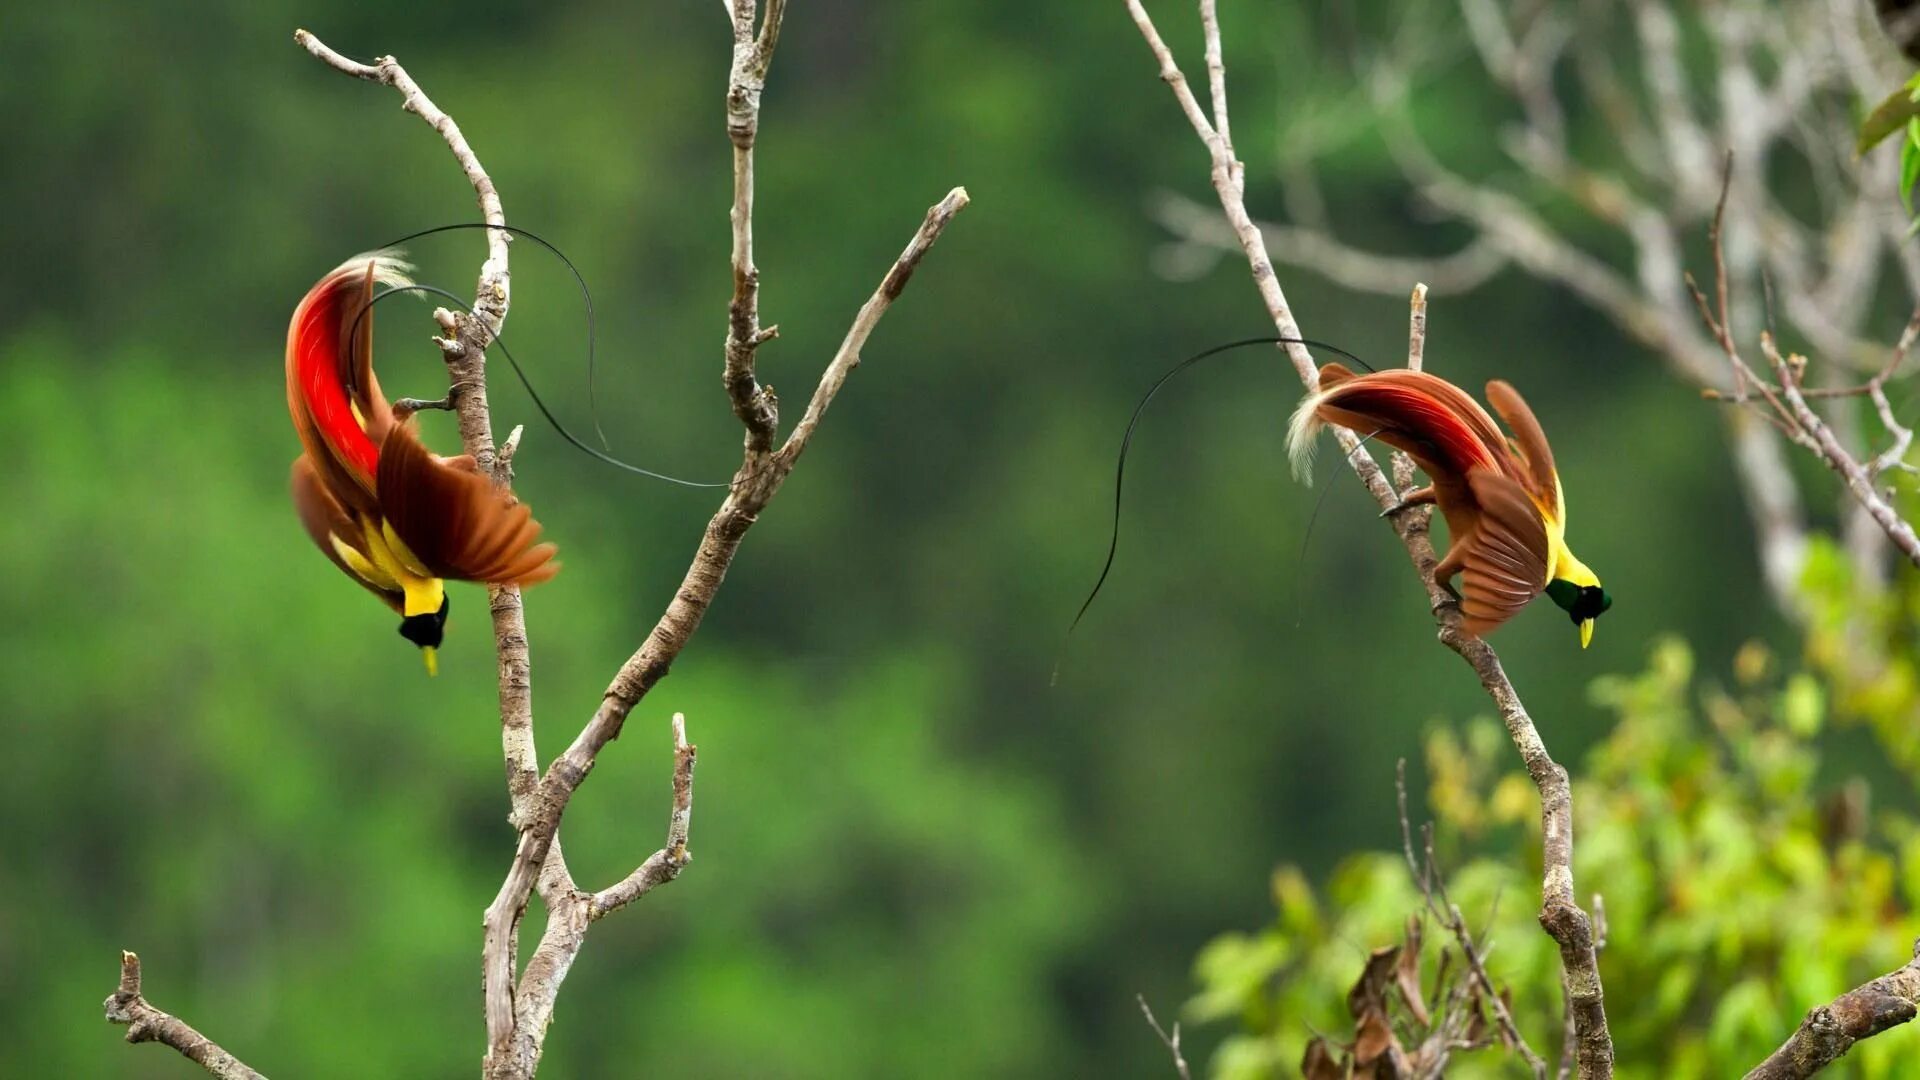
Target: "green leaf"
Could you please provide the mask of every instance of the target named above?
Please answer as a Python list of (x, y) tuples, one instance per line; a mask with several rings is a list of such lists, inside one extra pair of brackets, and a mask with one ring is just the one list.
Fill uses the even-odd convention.
[(1920, 89), (1920, 75), (1891, 94), (1870, 112), (1863, 122), (1857, 140), (1857, 153), (1863, 154), (1897, 131), (1911, 119), (1920, 115), (1920, 101), (1915, 101), (1914, 92)]
[[(1916, 180), (1920, 178), (1920, 141), (1914, 132), (1910, 131), (1908, 139), (1902, 144), (1900, 194), (1904, 206), (1912, 213), (1912, 194)], [(1920, 125), (1920, 117), (1913, 122)]]
[(1819, 684), (1812, 676), (1802, 673), (1792, 677), (1783, 693), (1780, 704), (1781, 717), (1789, 731), (1802, 738), (1810, 738), (1820, 730), (1825, 711), (1824, 695)]

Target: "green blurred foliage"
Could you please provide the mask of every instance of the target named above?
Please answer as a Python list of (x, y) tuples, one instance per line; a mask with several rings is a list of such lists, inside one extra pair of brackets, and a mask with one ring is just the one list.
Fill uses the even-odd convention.
[[(1621, 1078), (1702, 1078), (1742, 1075), (1791, 1033), (1805, 1010), (1906, 961), (1920, 920), (1920, 827), (1909, 788), (1895, 792), (1891, 808), (1873, 808), (1867, 779), (1825, 774), (1832, 708), (1822, 680), (1804, 670), (1782, 674), (1783, 664), (1757, 642), (1739, 651), (1726, 679), (1700, 676), (1692, 650), (1675, 637), (1655, 643), (1643, 674), (1596, 679), (1591, 699), (1616, 717), (1609, 736), (1587, 754), (1575, 777), (1575, 881), (1590, 912), (1604, 911), (1605, 943), (1600, 959)], [(1197, 959), (1203, 989), (1187, 1009), (1197, 1021), (1239, 1020), (1240, 1029), (1212, 1059), (1214, 1076), (1232, 1079), (1293, 1075), (1312, 1033), (1350, 1031), (1343, 1001), (1370, 948), (1397, 942), (1421, 899), (1400, 850), (1360, 853), (1343, 861), (1319, 891), (1292, 865), (1273, 875), (1274, 922), (1262, 932), (1219, 937)], [(1512, 990), (1514, 1016), (1528, 1042), (1551, 1061), (1560, 1050), (1563, 1021), (1559, 950), (1536, 922), (1540, 841), (1537, 795), (1497, 722), (1484, 718), (1459, 731), (1437, 726), (1426, 739), (1427, 800), (1443, 850), (1452, 848), (1449, 891), (1490, 943), (1489, 974)], [(1857, 1046), (1835, 1073), (1870, 1078), (1905, 1076), (1920, 1032), (1902, 1028)], [(1493, 1048), (1459, 1059), (1449, 1074), (1465, 1078), (1526, 1075), (1519, 1058)], [(1445, 932), (1429, 926), (1426, 951), (1437, 955)]]
[[(658, 845), (666, 813), (669, 714), (684, 710), (702, 751), (690, 872), (595, 931), (562, 996), (548, 1051), (554, 1076), (1162, 1075), (1165, 1061), (1133, 1002), (1184, 996), (1191, 956), (1222, 928), (1260, 919), (1276, 862), (1322, 880), (1347, 853), (1394, 834), (1389, 766), (1435, 719), (1479, 709), (1482, 692), (1442, 648), (1397, 543), (1350, 484), (1304, 491), (1287, 478), (1281, 423), (1299, 393), (1290, 371), (1256, 351), (1221, 360), (1162, 393), (1137, 437), (1117, 573), (1048, 689), (1059, 639), (1104, 550), (1119, 431), (1140, 391), (1181, 356), (1270, 328), (1243, 267), (1228, 260), (1189, 280), (1155, 275), (1165, 239), (1145, 209), (1165, 189), (1207, 198), (1206, 162), (1121, 5), (818, 1), (794, 5), (764, 101), (756, 227), (765, 319), (782, 327), (760, 362), (792, 411), (926, 206), (960, 182), (974, 198), (882, 326), (803, 465), (748, 540), (698, 638), (608, 752), (568, 814), (567, 854), (583, 884), (614, 881)], [(618, 455), (699, 480), (725, 477), (740, 443), (718, 383), (726, 301), (730, 154), (721, 109), (729, 39), (716, 3), (305, 5), (260, 3), (13, 5), (0, 36), (0, 203), (9, 209), (0, 279), (0, 444), (8, 449), (0, 725), (11, 765), (0, 803), (0, 1075), (194, 1076), (158, 1049), (125, 1047), (99, 1016), (124, 946), (143, 953), (151, 994), (274, 1075), (461, 1075), (479, 1059), (478, 921), (510, 858), (483, 593), (457, 587), (441, 678), (428, 682), (390, 616), (314, 554), (289, 511), (282, 358), (285, 318), (313, 279), (358, 249), (476, 213), (445, 148), (386, 91), (322, 69), (289, 40), (300, 24), (352, 55), (396, 54), (472, 139), (516, 222), (561, 243), (599, 290), (601, 416)], [(1557, 611), (1528, 611), (1498, 640), (1504, 659), (1568, 761), (1603, 737), (1616, 712), (1582, 696), (1594, 673), (1633, 667), (1658, 632), (1681, 632), (1715, 671), (1752, 635), (1795, 647), (1765, 598), (1715, 417), (1647, 355), (1571, 298), (1513, 274), (1432, 307), (1428, 365), (1471, 387), (1497, 374), (1521, 385), (1553, 435), (1580, 551), (1619, 600), (1587, 653)], [(496, 368), (495, 424), (528, 423), (518, 479), (567, 566), (527, 601), (542, 752), (562, 747), (673, 592), (715, 499), (613, 473), (568, 450)], [(1270, 168), (1287, 146), (1282, 118), (1353, 131), (1317, 165), (1354, 242), (1447, 251), (1459, 240), (1413, 207), (1355, 92), (1351, 6), (1224, 3), (1240, 147), (1256, 211), (1278, 213)], [(570, 278), (532, 244), (517, 244), (508, 342), (564, 418), (587, 430), (584, 328)], [(1284, 274), (1306, 331), (1388, 364), (1404, 345), (1404, 304)], [(1470, 174), (1502, 166), (1492, 133), (1509, 107), (1465, 68), (1424, 93), (1421, 119), (1436, 150)], [(443, 381), (425, 305), (382, 305), (380, 371), (390, 393), (432, 396)], [(465, 233), (416, 243), (423, 279), (464, 291), (483, 247)], [(1162, 30), (1197, 65), (1198, 27), (1174, 4)], [(1885, 755), (1864, 738), (1822, 759), (1868, 770)], [(433, 416), (428, 441), (450, 448), (452, 424)], [(1503, 933), (1502, 961), (1539, 946)]]

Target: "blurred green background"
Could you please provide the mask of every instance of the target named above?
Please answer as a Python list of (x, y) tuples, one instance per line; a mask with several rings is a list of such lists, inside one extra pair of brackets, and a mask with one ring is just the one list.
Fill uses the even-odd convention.
[[(658, 846), (666, 821), (670, 713), (683, 710), (701, 754), (690, 872), (595, 931), (562, 996), (546, 1059), (552, 1076), (1164, 1075), (1135, 993), (1174, 1015), (1194, 990), (1193, 957), (1220, 932), (1269, 921), (1276, 864), (1322, 879), (1347, 852), (1396, 844), (1392, 770), (1434, 724), (1485, 712), (1483, 692), (1434, 634), (1400, 548), (1354, 484), (1334, 482), (1302, 552), (1317, 497), (1287, 477), (1282, 422), (1299, 394), (1291, 372), (1258, 349), (1218, 362), (1163, 392), (1136, 438), (1119, 566), (1049, 689), (1055, 649), (1105, 550), (1115, 449), (1129, 408), (1159, 372), (1204, 345), (1271, 331), (1241, 263), (1178, 282), (1153, 272), (1164, 237), (1146, 207), (1168, 189), (1207, 199), (1206, 161), (1120, 4), (796, 2), (764, 100), (756, 225), (764, 320), (782, 329), (759, 359), (792, 413), (924, 209), (957, 183), (974, 197), (878, 332), (802, 467), (751, 535), (701, 633), (609, 751), (566, 818), (568, 856), (583, 885), (610, 883)], [(289, 509), (282, 353), (287, 314), (320, 272), (395, 235), (478, 216), (445, 147), (386, 90), (324, 69), (291, 42), (298, 25), (354, 56), (393, 52), (466, 131), (500, 187), (510, 220), (560, 243), (598, 289), (601, 415), (617, 454), (682, 476), (725, 478), (740, 444), (718, 380), (728, 294), (729, 151), (721, 108), (730, 38), (716, 3), (424, 3), (384, 9), (261, 3), (18, 7), (0, 30), (0, 204), (10, 208), (0, 269), (0, 425), (9, 459), (1, 726), (11, 761), (0, 804), (0, 1072), (20, 1076), (195, 1076), (166, 1050), (124, 1047), (99, 1014), (123, 946), (144, 956), (149, 994), (270, 1074), (465, 1075), (480, 1058), (479, 917), (511, 858), (483, 593), (459, 586), (440, 678), (430, 681), (384, 611), (315, 556)], [(1557, 610), (1529, 610), (1496, 641), (1551, 746), (1573, 763), (1615, 718), (1585, 692), (1596, 675), (1639, 671), (1660, 634), (1685, 637), (1703, 670), (1722, 670), (1749, 638), (1798, 648), (1767, 600), (1718, 427), (1692, 390), (1576, 301), (1513, 273), (1432, 309), (1429, 366), (1471, 387), (1497, 373), (1523, 388), (1553, 435), (1581, 552), (1619, 600), (1586, 653)], [(500, 365), (491, 379), (496, 431), (527, 423), (517, 483), (562, 549), (566, 572), (527, 598), (542, 753), (564, 746), (672, 593), (717, 498), (612, 472), (563, 445)], [(1345, 78), (1338, 19), (1312, 5), (1228, 3), (1239, 144), (1260, 209), (1279, 102)], [(563, 417), (587, 430), (583, 311), (562, 266), (521, 242), (507, 340)], [(1369, 238), (1445, 250), (1375, 141), (1360, 140), (1322, 163), (1335, 217)], [(1405, 305), (1281, 271), (1305, 330), (1389, 366), (1405, 347)], [(390, 393), (433, 396), (444, 384), (425, 304), (381, 307), (381, 376)], [(1426, 134), (1472, 160), (1502, 103), (1466, 83)], [(415, 243), (422, 280), (469, 293), (483, 242), (461, 233)], [(1198, 71), (1191, 12), (1171, 4), (1163, 29)], [(1188, 1046), (1201, 1059), (1226, 1032), (1196, 1027)], [(430, 442), (455, 445), (447, 417), (427, 417)], [(1863, 737), (1835, 752), (1870, 761)]]

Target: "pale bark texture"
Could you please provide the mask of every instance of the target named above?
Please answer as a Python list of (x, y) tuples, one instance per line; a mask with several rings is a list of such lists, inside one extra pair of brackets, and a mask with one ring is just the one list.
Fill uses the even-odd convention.
[(1798, 1030), (1777, 1050), (1747, 1075), (1747, 1080), (1797, 1080), (1814, 1075), (1846, 1053), (1856, 1042), (1913, 1020), (1920, 1005), (1920, 942), (1916, 942), (1913, 961), (1808, 1012)]

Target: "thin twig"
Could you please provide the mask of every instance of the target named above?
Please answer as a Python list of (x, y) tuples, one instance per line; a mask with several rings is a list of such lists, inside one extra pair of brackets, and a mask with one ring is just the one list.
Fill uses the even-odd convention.
[(688, 844), (692, 807), (692, 786), (698, 748), (687, 741), (684, 715), (675, 713), (672, 724), (676, 761), (672, 786), (672, 810), (665, 844), (628, 877), (594, 895), (591, 902), (590, 917), (596, 920), (643, 896), (657, 885), (673, 880), (691, 860)]
[(1136, 995), (1136, 999), (1145, 1018), (1153, 1030), (1170, 1052), (1177, 1075), (1183, 1080), (1191, 1080), (1190, 1070), (1181, 1050), (1181, 1035), (1179, 1022), (1175, 1022), (1169, 1034), (1157, 1020), (1143, 995)]
[[(1423, 371), (1427, 326), (1427, 304), (1428, 286), (1423, 283), (1415, 283), (1410, 296), (1409, 335), (1407, 367), (1413, 371)], [(1395, 488), (1404, 491), (1411, 487), (1414, 477), (1415, 465), (1411, 457), (1402, 451), (1395, 451), (1390, 457)], [(1430, 514), (1431, 508), (1419, 512)]]
[(1525, 1040), (1484, 965), (1484, 949), (1476, 943), (1458, 906), (1453, 904), (1446, 891), (1444, 875), (1437, 868), (1433, 852), (1431, 824), (1425, 830), (1424, 864), (1415, 855), (1407, 806), (1405, 761), (1403, 757), (1396, 765), (1396, 791), (1404, 854), (1410, 873), (1420, 890), (1427, 910), (1453, 937), (1462, 954), (1499, 1031), (1521, 1056), (1534, 1076), (1543, 1080), (1547, 1073), (1547, 1065)]
[[(450, 372), (463, 448), (502, 489), (511, 485), (511, 456), (495, 453), (485, 375), (485, 351), (501, 330), (510, 304), (509, 235), (503, 228), (485, 230), (488, 254), (481, 266), (472, 313), (435, 312), (446, 336), (436, 339)], [(540, 771), (533, 731), (529, 646), (519, 588), (492, 584), (488, 589), (496, 649), (503, 752), (511, 804), (510, 820), (518, 827), (528, 814)], [(368, 66), (346, 58), (303, 29), (295, 33), (296, 41), (315, 57), (346, 74), (391, 86), (402, 95), (402, 109), (420, 116), (443, 137), (473, 187), (486, 223), (505, 225), (504, 209), (495, 185), (455, 121), (432, 102), (400, 64), (389, 55)], [(508, 910), (489, 909), (483, 944), (483, 977), (489, 1072), (502, 1065), (516, 1033), (513, 977), (519, 924), (525, 910), (525, 898)], [(576, 892), (563, 860), (556, 860), (545, 876), (543, 894), (553, 901)]]
[(521, 816), (515, 859), (486, 915), (487, 962), (501, 980), (511, 975), (513, 925), (536, 886), (551, 906), (560, 902), (569, 921), (556, 932), (554, 915), (520, 985), (522, 998), (536, 990), (535, 1000), (516, 1000), (512, 1042), (496, 1075), (529, 1076), (538, 1060), (553, 1000), (599, 902), (609, 911), (678, 872), (671, 855), (644, 864), (622, 882), (599, 894), (549, 890), (546, 864), (559, 854), (557, 832), (569, 802), (636, 705), (669, 670), (707, 612), (744, 537), (783, 484), (889, 305), (900, 295), (921, 259), (969, 199), (959, 187), (934, 207), (856, 318), (838, 352), (827, 366), (804, 417), (778, 451), (772, 450), (779, 415), (771, 394), (752, 380), (752, 351), (772, 335), (757, 322), (758, 273), (751, 256), (752, 145), (757, 135), (760, 97), (779, 34), (784, 3), (770, 0), (756, 35), (754, 0), (734, 0), (726, 6), (735, 36), (727, 99), (727, 130), (736, 162), (734, 234), (735, 302), (729, 309), (729, 343), (724, 370), (729, 399), (746, 429), (745, 449), (728, 495), (709, 522), (681, 584), (649, 635), (615, 675), (591, 719), (541, 776), (526, 814)]
[(743, 0), (730, 6), (734, 37), (734, 49), (726, 99), (727, 131), (733, 147), (734, 181), (731, 221), (734, 292), (730, 303), (723, 378), (735, 413), (745, 427), (748, 452), (762, 455), (770, 449), (778, 424), (777, 399), (759, 384), (754, 371), (757, 349), (765, 340), (759, 322), (759, 272), (753, 257), (754, 150), (758, 132), (760, 101), (784, 16), (785, 0), (770, 0), (758, 35), (754, 32), (755, 8), (754, 0)]
[[(1831, 429), (1814, 411), (1801, 393), (1793, 363), (1782, 357), (1771, 336), (1762, 334), (1762, 350), (1776, 374), (1790, 414), (1829, 466), (1840, 475), (1850, 493), (1886, 533), (1893, 546), (1920, 568), (1920, 538), (1912, 525), (1899, 515), (1876, 488), (1867, 467), (1860, 464), (1839, 441)], [(1805, 360), (1796, 358), (1802, 367)]]
[[(1621, 4), (1509, 5), (1460, 0), (1464, 35), (1402, 34), (1365, 59), (1363, 85), (1371, 89), (1387, 147), (1425, 204), (1474, 230), (1459, 255), (1437, 260), (1353, 249), (1339, 240), (1315, 192), (1311, 162), (1319, 151), (1353, 135), (1345, 128), (1330, 136), (1293, 122), (1281, 173), (1292, 224), (1264, 226), (1277, 257), (1357, 290), (1402, 296), (1409, 278), (1424, 277), (1441, 293), (1452, 284), (1417, 267), (1460, 273), (1470, 288), (1484, 267), (1510, 263), (1579, 297), (1704, 389), (1746, 397), (1749, 372), (1727, 363), (1721, 332), (1738, 341), (1741, 331), (1712, 312), (1737, 310), (1752, 291), (1762, 262), (1782, 279), (1786, 315), (1827, 354), (1851, 365), (1883, 264), (1895, 261), (1920, 293), (1920, 251), (1905, 239), (1901, 215), (1888, 213), (1896, 175), (1889, 155), (1856, 162), (1843, 103), (1884, 91), (1885, 70), (1859, 39), (1867, 9), (1841, 1), (1784, 8), (1762, 20), (1740, 4), (1691, 9), (1670, 0), (1632, 0), (1627, 43), (1616, 31)], [(1499, 179), (1470, 179), (1445, 167), (1410, 118), (1420, 90), (1464, 39), (1490, 79), (1520, 106), (1520, 123), (1495, 125), (1497, 141), (1524, 173), (1523, 199)], [(1809, 533), (1799, 488), (1777, 438), (1791, 426), (1756, 409), (1726, 416), (1734, 470), (1752, 514), (1766, 582), (1777, 605), (1795, 619), (1806, 617), (1799, 586)], [(1726, 278), (1701, 305), (1709, 317), (1697, 323), (1688, 310), (1680, 230), (1711, 215), (1724, 219)], [(1767, 196), (1758, 179), (1783, 145), (1813, 167), (1824, 221), (1813, 223)], [(1631, 254), (1622, 259), (1539, 212), (1540, 187), (1616, 231)], [(1564, 117), (1596, 111), (1627, 163), (1574, 157), (1564, 138)], [(1157, 216), (1187, 249), (1224, 249), (1236, 239), (1213, 218), (1163, 209)], [(1747, 167), (1732, 198), (1720, 200), (1728, 149)], [(1644, 62), (1621, 69), (1608, 56), (1612, 45), (1629, 47)], [(1556, 64), (1570, 51), (1575, 78), (1559, 79)], [(1681, 27), (1696, 18), (1706, 31), (1703, 43)], [(1464, 260), (1485, 251), (1491, 262)]]
[(150, 1004), (142, 995), (142, 975), (139, 957), (131, 951), (122, 951), (119, 988), (104, 1001), (106, 1019), (113, 1023), (127, 1025), (126, 1041), (130, 1043), (157, 1042), (167, 1045), (222, 1080), (265, 1080), (261, 1075), (182, 1020)]

